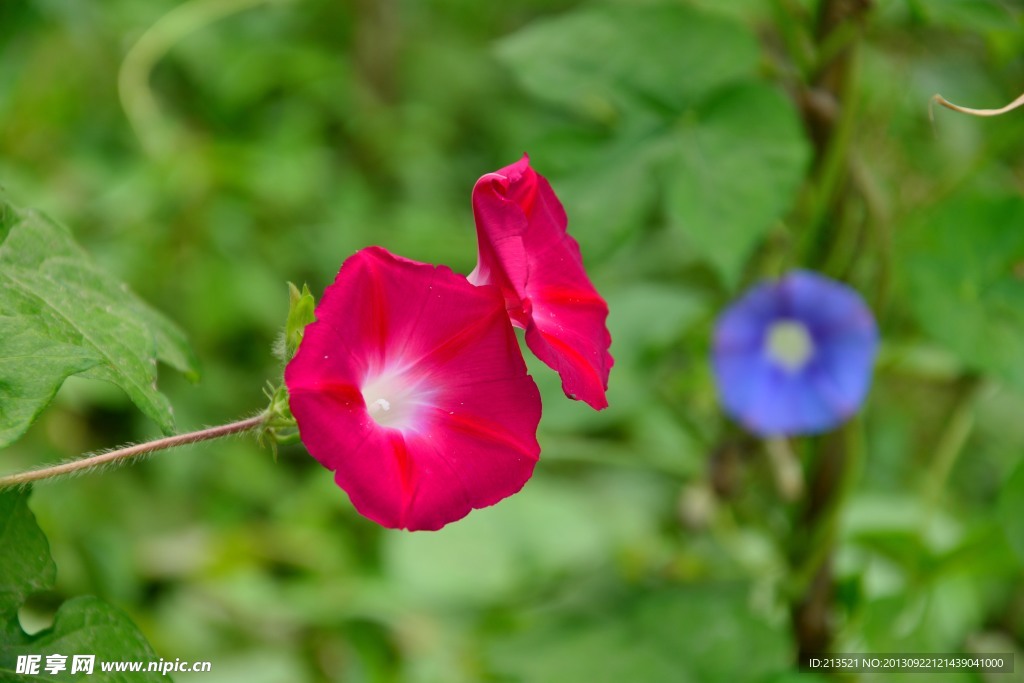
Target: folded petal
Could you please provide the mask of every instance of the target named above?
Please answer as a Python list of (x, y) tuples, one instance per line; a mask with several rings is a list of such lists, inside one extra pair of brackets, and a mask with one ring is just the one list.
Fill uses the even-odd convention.
[(389, 528), (435, 529), (519, 491), (531, 475), (540, 450), (535, 435), (541, 412), (539, 392), (528, 374), (498, 287), (475, 287), (448, 269), (412, 262), (375, 247), (362, 250), (346, 261), (316, 309), (316, 321), (306, 327), (302, 343), (285, 372), (291, 408), (304, 443), (312, 455), (331, 471), (360, 513)]
[(479, 242), (478, 264), (468, 278), (473, 284), (496, 284), (503, 293), (510, 318), (518, 326), (526, 329), (526, 342), (536, 356), (559, 373), (565, 393), (571, 398), (582, 400), (597, 409), (606, 407), (607, 382), (613, 359), (609, 352), (611, 338), (606, 326), (608, 307), (587, 277), (578, 244), (567, 232), (567, 217), (560, 202), (547, 181), (530, 167), (525, 155), (521, 160), (496, 172), (483, 176), (473, 189), (473, 206)]

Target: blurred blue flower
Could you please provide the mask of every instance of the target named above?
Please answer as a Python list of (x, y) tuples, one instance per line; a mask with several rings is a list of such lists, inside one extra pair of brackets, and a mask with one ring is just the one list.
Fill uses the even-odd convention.
[(794, 271), (775, 281), (757, 285), (726, 310), (715, 325), (713, 364), (719, 393), (726, 412), (744, 424), (750, 431), (763, 436), (775, 436), (818, 433), (836, 427), (857, 411), (870, 386), (878, 335), (874, 317), (856, 290), (826, 277), (804, 271)]

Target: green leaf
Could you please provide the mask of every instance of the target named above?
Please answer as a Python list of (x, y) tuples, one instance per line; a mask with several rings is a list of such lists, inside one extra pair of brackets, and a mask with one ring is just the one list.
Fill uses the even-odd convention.
[(86, 349), (54, 340), (34, 331), (31, 320), (13, 316), (0, 316), (0, 446), (14, 442), (49, 402), (65, 378), (82, 372), (98, 364), (99, 360)]
[(64, 227), (37, 212), (21, 210), (0, 201), (0, 355), (0, 448), (20, 437), (68, 376), (77, 374), (114, 383), (122, 388), (136, 405), (167, 433), (173, 429), (172, 410), (166, 398), (156, 389), (157, 359), (195, 377), (197, 363), (180, 330), (91, 261)]
[(658, 118), (649, 117), (642, 121), (632, 119), (618, 128), (613, 135), (576, 130), (560, 131), (541, 140), (533, 157), (537, 166), (556, 179), (557, 193), (569, 212), (569, 230), (579, 242), (586, 261), (601, 259), (621, 244), (642, 238), (643, 232), (636, 227), (643, 225), (659, 193), (656, 171), (664, 156)]
[(582, 245), (604, 250), (620, 231), (636, 233), (636, 223), (658, 195), (661, 184), (669, 222), (685, 236), (686, 245), (715, 268), (727, 284), (735, 284), (748, 257), (761, 238), (790, 207), (802, 182), (811, 151), (794, 107), (779, 91), (765, 84), (750, 82), (719, 90), (676, 121), (653, 121), (621, 127), (620, 135), (580, 162), (578, 171), (558, 183)]
[(26, 504), (27, 494), (11, 491), (0, 493), (0, 586), (0, 642), (10, 643), (23, 634), (17, 619), (17, 611), (29, 595), (50, 588), (55, 580), (56, 568), (50, 556), (47, 540)]
[(1024, 335), (1024, 239), (1024, 202), (1019, 197), (987, 198), (974, 196), (945, 202), (915, 224), (901, 231), (897, 257), (903, 265), (904, 280), (902, 296), (923, 330), (957, 356), (966, 367), (995, 376), (1024, 390), (1024, 357), (1021, 352)]
[(672, 140), (667, 198), (669, 215), (695, 249), (717, 269), (729, 284), (735, 284), (746, 259), (760, 238), (790, 208), (810, 157), (810, 149), (793, 106), (780, 92), (766, 85), (750, 84), (727, 90), (706, 101), (697, 109), (695, 118), (675, 131)]
[[(533, 94), (603, 122), (607, 130), (555, 137), (552, 157), (567, 152), (573, 164), (564, 177), (555, 178), (583, 249), (603, 253), (617, 246), (652, 214), (652, 205), (663, 198), (665, 215), (684, 235), (694, 255), (710, 263), (730, 286), (735, 284), (750, 253), (766, 232), (791, 207), (812, 153), (795, 107), (779, 90), (757, 80), (758, 48), (752, 30), (728, 18), (676, 3), (599, 5), (531, 26), (500, 44), (499, 55)], [(570, 163), (562, 160), (552, 164), (564, 168)]]
[(592, 610), (569, 611), (553, 615), (547, 611), (520, 632), (497, 644), (491, 651), (492, 667), (499, 673), (522, 681), (557, 681), (561, 683), (592, 683), (596, 681), (643, 681), (647, 683), (681, 683), (711, 681), (757, 682), (789, 669), (790, 644), (784, 629), (752, 614), (746, 588), (737, 585), (698, 584), (644, 592)]
[(755, 36), (739, 23), (677, 3), (658, 2), (638, 5), (633, 3), (598, 5), (530, 26), (499, 43), (498, 57), (516, 73), (526, 89), (539, 97), (602, 120), (613, 118), (621, 111), (638, 107), (679, 109), (724, 84), (755, 75), (760, 54)]
[[(25, 633), (19, 624), (18, 611), (31, 594), (53, 588), (56, 571), (45, 537), (27, 506), (27, 492), (0, 491), (0, 582), (0, 681), (33, 681), (43, 677), (55, 681), (81, 681), (83, 673), (70, 674), (71, 656), (78, 655), (95, 655), (94, 677), (98, 680), (113, 683), (170, 680), (158, 672), (116, 673), (100, 674), (100, 662), (128, 660), (148, 662), (160, 659), (129, 618), (119, 610), (94, 597), (79, 597), (67, 601), (57, 610), (52, 627), (32, 636)], [(15, 673), (18, 655), (41, 655), (44, 665), (49, 654), (66, 655), (66, 669), (52, 676), (41, 669), (38, 675), (20, 675)]]

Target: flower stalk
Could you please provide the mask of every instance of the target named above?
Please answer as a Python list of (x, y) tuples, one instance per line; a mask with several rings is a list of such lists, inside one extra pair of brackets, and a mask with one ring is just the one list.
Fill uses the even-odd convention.
[(78, 473), (109, 464), (124, 462), (132, 458), (160, 451), (250, 431), (262, 427), (267, 418), (268, 413), (261, 413), (256, 416), (230, 423), (183, 434), (175, 435), (113, 450), (54, 465), (0, 477), (0, 490), (24, 485), (37, 481)]

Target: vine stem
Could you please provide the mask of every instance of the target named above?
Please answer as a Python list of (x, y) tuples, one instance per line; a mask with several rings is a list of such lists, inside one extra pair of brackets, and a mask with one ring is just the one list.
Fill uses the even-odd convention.
[(149, 83), (150, 76), (156, 65), (176, 44), (189, 35), (221, 19), (267, 2), (277, 2), (283, 0), (189, 0), (172, 9), (146, 30), (125, 56), (118, 74), (118, 90), (123, 109), (131, 125), (147, 152), (154, 155), (165, 155), (172, 151), (174, 140), (169, 138), (168, 132), (171, 128), (171, 121), (163, 119), (158, 105)]
[(187, 433), (166, 437), (143, 443), (125, 447), (63, 463), (0, 477), (0, 490), (7, 488), (24, 485), (32, 482), (74, 473), (96, 467), (142, 455), (253, 430), (261, 426), (267, 418), (266, 412), (253, 417), (226, 424)]
[(1013, 110), (1024, 105), (1024, 93), (1012, 102), (1000, 108), (988, 109), (983, 109), (971, 108), (957, 105), (947, 100), (939, 94), (935, 94), (932, 98), (929, 108), (929, 117), (934, 122), (934, 115), (933, 108), (934, 104), (938, 104), (947, 108), (958, 112), (981, 117), (989, 117), (998, 116)]

